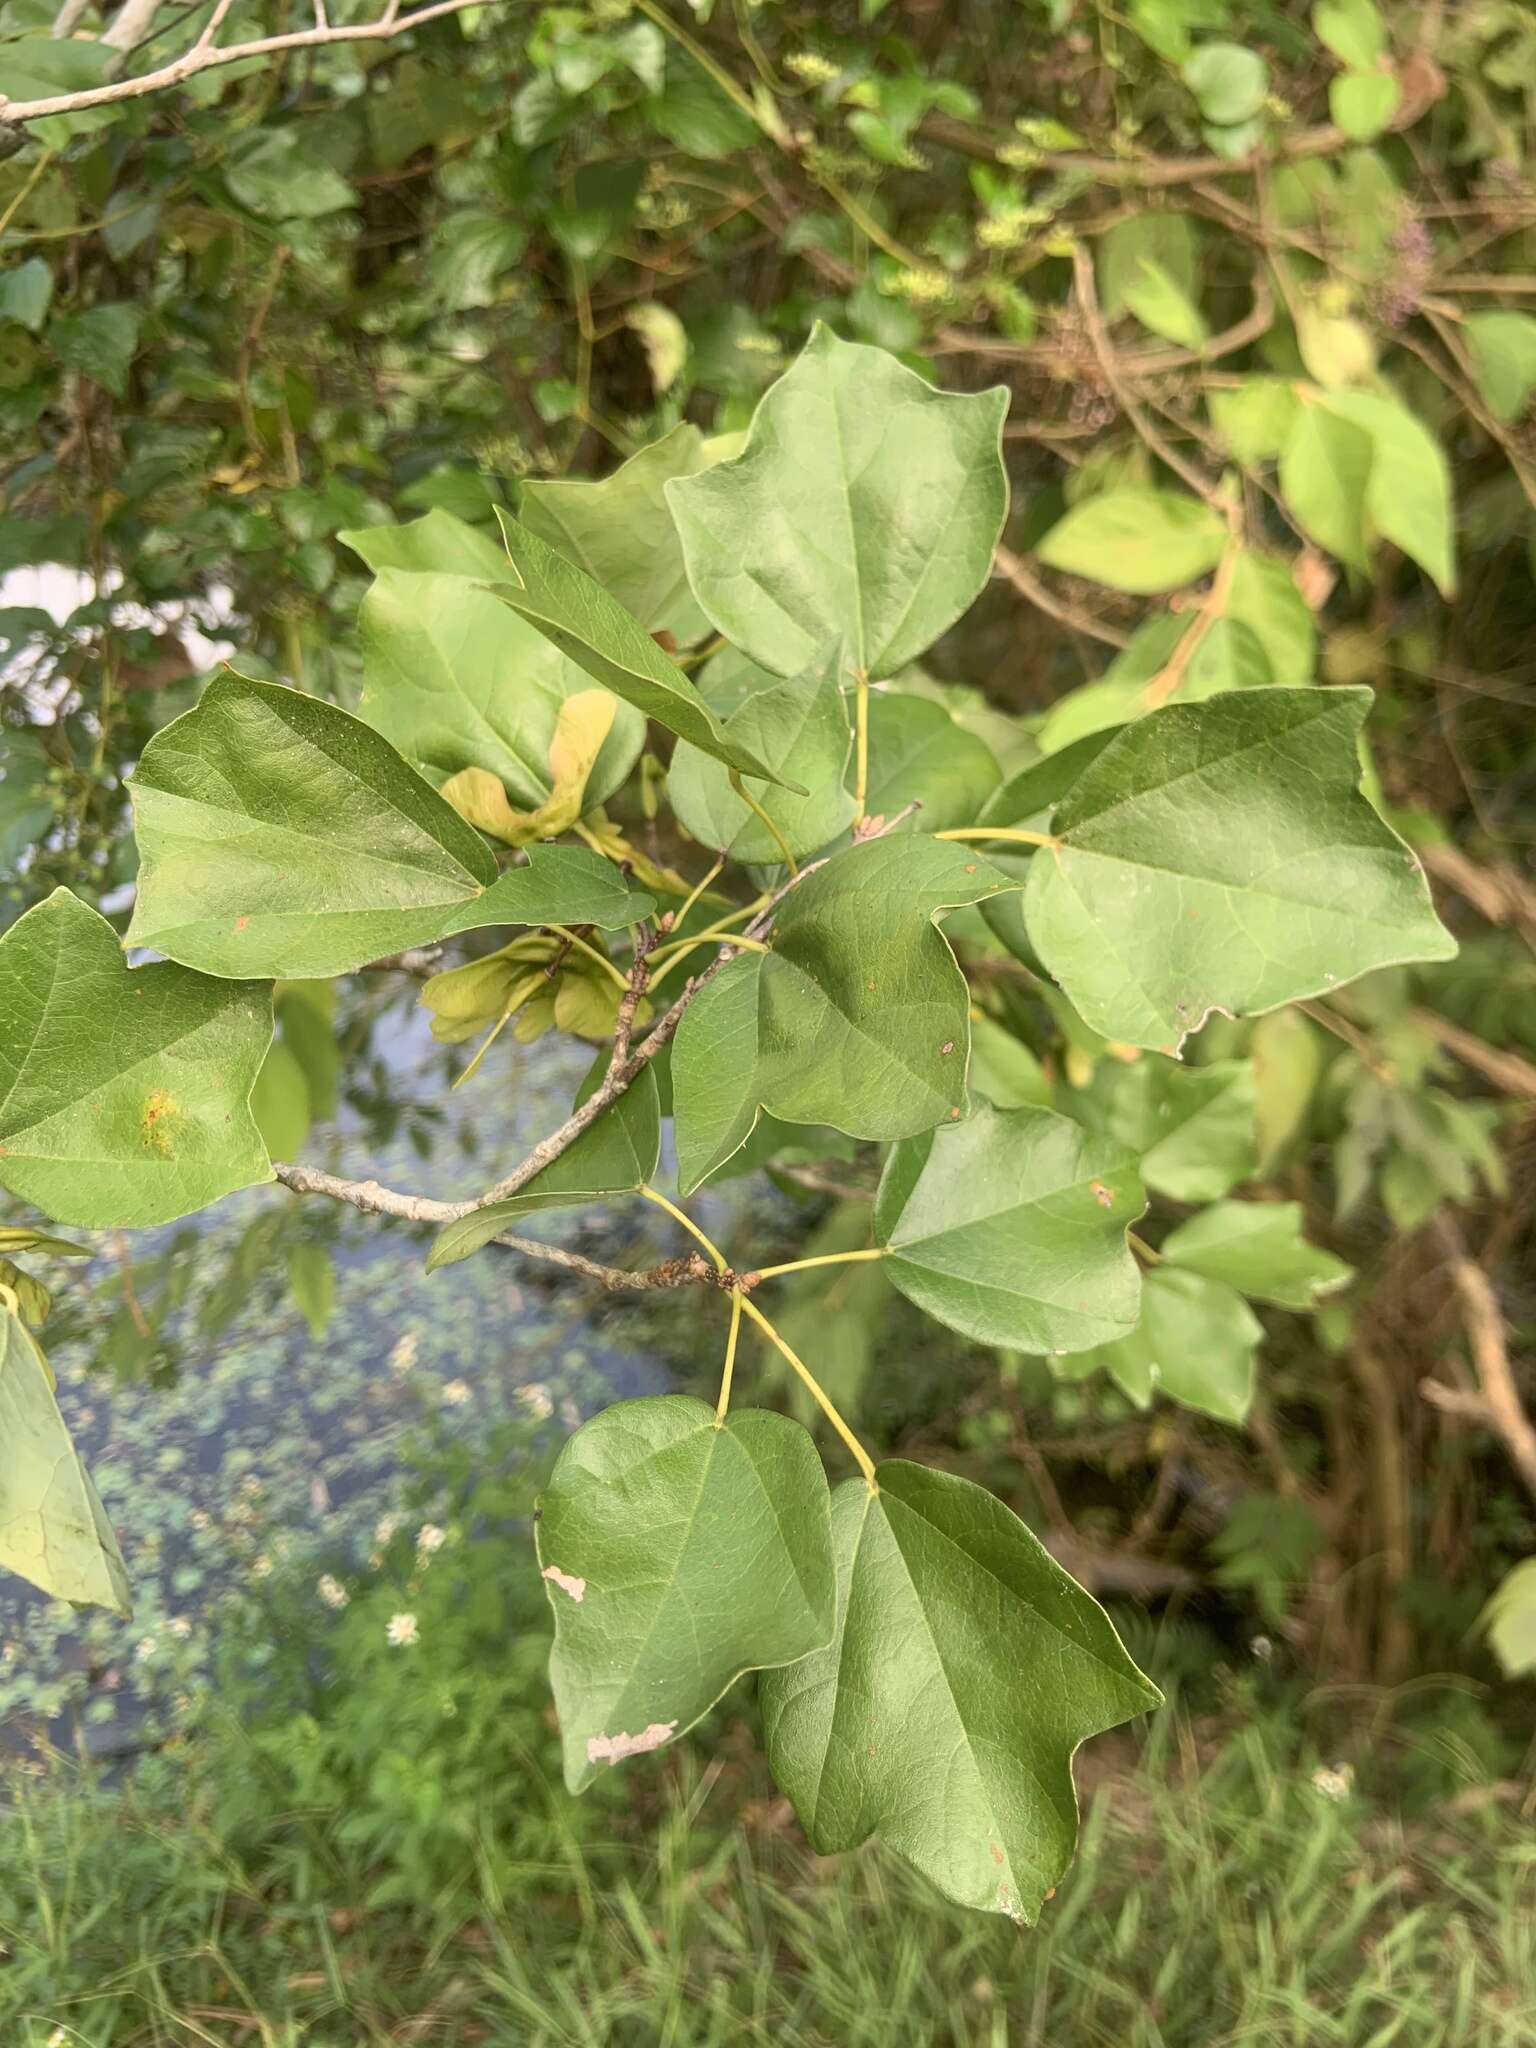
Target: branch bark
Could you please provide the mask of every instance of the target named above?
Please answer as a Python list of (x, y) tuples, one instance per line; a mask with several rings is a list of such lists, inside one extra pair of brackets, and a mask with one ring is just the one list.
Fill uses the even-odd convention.
[[(212, 40), (233, 0), (223, 0), (193, 48), (155, 70), (92, 88), (30, 100), (12, 100), (0, 94), (0, 119), (11, 124), (22, 124), (58, 114), (74, 112), (143, 96), (175, 86), (207, 69), (288, 51), (351, 42), (387, 41), (429, 21), (480, 6), (496, 6), (499, 0), (435, 0), (404, 15), (391, 6), (371, 22), (309, 28), (222, 47)], [(112, 44), (120, 27), (140, 39), (148, 24), (138, 0), (129, 0), (104, 40)]]
[(1428, 1377), (1420, 1383), (1420, 1393), (1438, 1408), (1481, 1424), (1499, 1439), (1527, 1490), (1536, 1500), (1536, 1432), (1522, 1402), (1508, 1355), (1504, 1321), (1492, 1283), (1481, 1266), (1470, 1256), (1457, 1224), (1448, 1216), (1439, 1217), (1434, 1227), (1460, 1301), (1462, 1322), (1478, 1381), (1477, 1393), (1452, 1388)]

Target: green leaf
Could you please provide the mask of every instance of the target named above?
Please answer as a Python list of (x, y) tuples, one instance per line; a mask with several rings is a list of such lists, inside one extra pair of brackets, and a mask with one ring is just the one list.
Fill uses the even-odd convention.
[(691, 68), (681, 76), (669, 77), (661, 96), (645, 102), (645, 119), (660, 135), (691, 156), (709, 160), (732, 156), (757, 141), (758, 127), (704, 76)]
[(985, 583), (1007, 508), (1007, 481), (999, 447), (1008, 394), (1001, 388), (976, 395), (942, 394), (882, 350), (843, 341), (819, 323), (798, 360), (761, 400), (741, 456), (667, 487), (695, 594), (720, 632), (762, 666), (788, 676), (832, 659), (875, 680), (888, 678), (917, 657), (964, 612)]
[(1145, 1193), (1125, 1150), (1047, 1109), (1028, 1107), (1010, 1111), (978, 1108), (967, 1122), (908, 1139), (892, 1150), (875, 1209), (875, 1235), (888, 1251), (881, 1267), (894, 1285), (930, 1315), (976, 1341), (1024, 1351), (1073, 1351), (1111, 1340), (1133, 1328), (1139, 1316), (1139, 1279), (1124, 1232), (1146, 1209)]
[(128, 370), (137, 347), (141, 320), (140, 308), (126, 303), (98, 304), (76, 314), (52, 320), (48, 329), (47, 342), (64, 366), (87, 377), (117, 397), (125, 395)]
[(1012, 1032), (982, 1012), (972, 1017), (971, 1059), (968, 1078), (971, 1086), (996, 1108), (1049, 1107), (1052, 1099), (1051, 1080), (1030, 1048)]
[(1306, 368), (1319, 384), (1329, 389), (1362, 382), (1374, 374), (1377, 353), (1370, 331), (1359, 321), (1347, 315), (1325, 312), (1316, 306), (1303, 306), (1296, 315), (1296, 342)]
[(311, 1127), (311, 1108), (307, 1076), (292, 1050), (279, 1040), (273, 1040), (249, 1098), (251, 1111), (266, 1150), (274, 1159), (294, 1160), (304, 1143)]
[[(13, 102), (47, 98), (95, 89), (107, 83), (118, 53), (100, 40), (53, 39), (45, 34), (29, 36), (0, 45), (0, 93)], [(27, 132), (51, 151), (58, 151), (73, 137), (84, 135), (122, 119), (124, 110), (112, 103), (29, 122)]]
[(374, 572), (392, 569), (421, 574), (446, 574), (494, 581), (510, 574), (505, 552), (491, 535), (441, 508), (434, 508), (416, 520), (397, 525), (387, 524), (341, 531), (336, 538), (356, 552)]
[(1199, 350), (1209, 338), (1210, 328), (1196, 302), (1164, 266), (1150, 258), (1143, 258), (1136, 273), (1125, 283), (1123, 294), (1127, 307), (1151, 332), (1188, 349)]
[(1306, 1241), (1303, 1232), (1303, 1211), (1300, 1203), (1255, 1203), (1222, 1200), (1181, 1224), (1165, 1239), (1160, 1249), (1165, 1262), (1219, 1281), (1253, 1299), (1302, 1312), (1311, 1308), (1318, 1299), (1348, 1284), (1354, 1270), (1335, 1255)]
[(1069, 793), (1053, 819), (1058, 844), (1032, 864), (1024, 904), (1030, 937), (1046, 964), (1091, 1027), (1116, 1040), (1170, 1052), (1215, 1009), (1246, 1016), (1329, 991), (1381, 965), (1452, 957), (1454, 942), (1435, 917), (1419, 863), (1358, 792), (1358, 736), (1371, 703), (1369, 691), (1272, 689), (1225, 694), (1201, 705), (1167, 707), (1118, 732)]
[(0, 1255), (9, 1256), (31, 1253), (53, 1256), (90, 1258), (94, 1255), (91, 1248), (62, 1239), (34, 1226), (22, 1225), (2, 1225), (0, 1229)]
[(1387, 48), (1385, 27), (1375, 0), (1319, 0), (1312, 13), (1313, 32), (1341, 63), (1357, 71), (1371, 71)]
[(922, 809), (901, 829), (931, 833), (972, 822), (998, 784), (1000, 772), (994, 755), (982, 739), (956, 722), (942, 704), (900, 691), (873, 691), (869, 700), (867, 815), (890, 818), (915, 797)]
[(1334, 409), (1315, 401), (1302, 404), (1280, 455), (1279, 484), (1285, 502), (1309, 536), (1344, 563), (1365, 573), (1368, 568), (1365, 533), (1367, 487), (1371, 476), (1373, 448), (1370, 436)]
[[(649, 1181), (656, 1171), (660, 1150), (660, 1105), (654, 1069), (648, 1063), (627, 1090), (574, 1142), (515, 1195), (444, 1226), (433, 1245), (427, 1263), (429, 1272), (466, 1258), (527, 1215), (546, 1209), (584, 1205), (612, 1194), (633, 1191)], [(606, 1073), (611, 1053), (605, 1049), (598, 1057), (576, 1099), (577, 1108), (594, 1092)]]
[(1062, 1571), (1029, 1530), (1000, 1501), (956, 1475), (893, 1460), (877, 1468), (878, 1491), (851, 1479), (833, 1495), (833, 1539), (838, 1572), (837, 1633), (828, 1648), (760, 1681), (770, 1766), (819, 1854), (851, 1850), (875, 1833), (958, 1903), (1031, 1922), (1072, 1855), (1077, 1824), (1070, 1758), (1083, 1739), (1159, 1705), (1160, 1694), (1133, 1666), (1104, 1611)]
[(681, 738), (748, 774), (776, 781), (760, 762), (731, 743), (715, 716), (684, 673), (663, 652), (641, 625), (582, 570), (521, 523), (499, 514), (510, 563), (509, 580), (492, 586), (497, 597), (532, 625), (587, 674)]
[(0, 272), (0, 321), (17, 323), (34, 334), (41, 332), (53, 294), (53, 271), (42, 257), (33, 257)]
[(1017, 825), (1043, 830), (1048, 826), (1053, 811), (1112, 737), (1108, 731), (1092, 733), (1028, 765), (1006, 781), (982, 807), (977, 821), (984, 824)]
[(565, 1444), (540, 1503), (538, 1553), (556, 1624), (550, 1671), (563, 1740), (566, 1783), (579, 1792), (608, 1764), (659, 1747), (688, 1731), (744, 1672), (792, 1663), (824, 1645), (832, 1634), (835, 1594), (826, 1479), (810, 1435), (787, 1417), (748, 1409), (719, 1422), (713, 1409), (693, 1397), (667, 1396), (616, 1403), (584, 1426)]
[(57, 1403), (52, 1372), (42, 1351), (16, 1315), (7, 1307), (0, 1311), (0, 1564), (56, 1598), (102, 1606), (126, 1618), (132, 1613), (126, 1573), (118, 1545), (97, 1493), (78, 1456)]
[[(819, 675), (779, 682), (748, 697), (723, 723), (731, 742), (769, 765), (786, 785), (755, 792), (796, 859), (826, 846), (852, 819), (855, 806), (843, 783), (852, 741), (848, 717), (835, 667)], [(772, 866), (782, 862), (782, 850), (767, 826), (731, 787), (728, 770), (717, 760), (682, 742), (674, 749), (667, 789), (677, 821), (697, 842), (743, 863)]]
[(433, 297), (448, 311), (461, 311), (494, 306), (499, 298), (501, 280), (516, 267), (527, 245), (527, 231), (520, 221), (506, 214), (470, 208), (453, 208), (435, 225), (428, 262)]
[(290, 1245), (287, 1255), (287, 1274), (290, 1294), (304, 1316), (312, 1337), (317, 1341), (322, 1337), (334, 1307), (336, 1288), (334, 1263), (328, 1248), (305, 1239)]
[(1268, 679), (1289, 688), (1315, 680), (1317, 636), (1314, 618), (1292, 576), (1290, 565), (1280, 557), (1242, 549), (1234, 557), (1225, 608), (1225, 619), (1248, 629), (1258, 642), (1270, 671)]
[(1249, 1042), (1257, 1087), (1255, 1125), (1260, 1173), (1269, 1177), (1293, 1140), (1300, 1135), (1318, 1081), (1326, 1064), (1318, 1032), (1298, 1010), (1286, 1008), (1258, 1021)]
[(1355, 142), (1370, 142), (1387, 128), (1401, 101), (1401, 85), (1392, 73), (1372, 70), (1368, 72), (1347, 72), (1332, 78), (1329, 89), (1330, 113), (1335, 124)]
[(1184, 298), (1193, 298), (1199, 289), (1200, 259), (1196, 225), (1187, 214), (1160, 210), (1137, 212), (1114, 224), (1096, 241), (1097, 286), (1104, 316), (1112, 321), (1128, 310), (1135, 311), (1131, 295), (1148, 262), (1164, 274)]
[(1478, 1620), (1506, 1677), (1523, 1678), (1536, 1670), (1536, 1558), (1528, 1558), (1513, 1568), (1494, 1591)]
[(154, 948), (210, 974), (323, 977), (355, 970), (371, 960), (468, 929), (501, 923), (594, 922), (610, 929), (639, 917), (651, 900), (629, 892), (614, 867), (586, 849), (542, 847), (497, 880), (495, 862), (477, 833), (369, 726), (338, 708), (290, 689), (224, 673), (210, 683), (198, 705), (163, 729), (146, 748), (131, 784), (142, 864), (129, 943)]
[(1214, 569), (1226, 546), (1227, 530), (1222, 518), (1201, 500), (1164, 491), (1133, 488), (1108, 492), (1077, 504), (1045, 535), (1036, 552), (1046, 565), (1134, 594), (1156, 594), (1187, 584)]
[(110, 924), (67, 891), (60, 888), (16, 922), (0, 941), (0, 1184), (59, 1221), (86, 1227), (144, 1226), (173, 1220), (242, 1187), (271, 1180), (271, 1169), (249, 1109), (250, 1094), (271, 1037), (270, 992), (249, 982), (217, 982), (167, 963), (130, 970)]
[(1366, 509), (1376, 531), (1426, 570), (1446, 598), (1454, 595), (1456, 582), (1453, 502), (1449, 466), (1440, 444), (1427, 428), (1396, 399), (1362, 391), (1333, 391), (1326, 400), (1329, 410), (1369, 436), (1373, 453), (1365, 497)]
[(1239, 463), (1253, 467), (1279, 455), (1295, 422), (1299, 402), (1289, 381), (1279, 377), (1251, 376), (1231, 390), (1213, 390), (1207, 394), (1207, 404), (1214, 429)]
[(324, 159), (305, 147), (297, 127), (262, 127), (254, 131), (248, 129), (233, 145), (223, 165), (224, 181), (232, 197), (251, 212), (271, 220), (315, 219), (354, 205), (357, 197), (350, 185)]
[(1186, 1406), (1231, 1424), (1244, 1422), (1252, 1400), (1255, 1350), (1263, 1337), (1263, 1328), (1239, 1294), (1225, 1284), (1164, 1263), (1142, 1276), (1142, 1321), (1131, 1335), (1072, 1362), (1078, 1372), (1102, 1366), (1132, 1401), (1145, 1408), (1159, 1391)]
[(850, 1135), (885, 1142), (964, 1116), (969, 1014), (967, 986), (934, 919), (940, 912), (1019, 885), (1003, 872), (957, 845), (924, 837), (898, 836), (866, 841), (840, 852), (793, 890), (777, 911), (771, 953), (740, 955), (712, 976), (686, 1012), (673, 1047), (672, 1066), (680, 1188), (689, 1194), (741, 1147), (763, 1109), (787, 1122), (827, 1124)]
[[(522, 808), (534, 810), (552, 793), (550, 754), (561, 709), (572, 696), (592, 690), (590, 678), (521, 617), (464, 574), (441, 575), (382, 568), (364, 600), (360, 615), (364, 678), (357, 713), (437, 785), (466, 768), (481, 768), (497, 778)], [(626, 781), (644, 742), (644, 719), (631, 705), (621, 703), (588, 784), (588, 809), (600, 804)]]
[(520, 514), (523, 525), (584, 571), (651, 632), (667, 631), (684, 647), (704, 637), (709, 624), (689, 588), (681, 544), (663, 487), (673, 478), (691, 475), (711, 465), (700, 430), (686, 422), (638, 452), (601, 482), (527, 480), (521, 487)]
[(1478, 387), (1491, 412), (1503, 422), (1519, 420), (1536, 385), (1536, 318), (1514, 310), (1499, 309), (1468, 315), (1460, 328), (1470, 349)]
[(1267, 66), (1257, 53), (1233, 42), (1211, 42), (1198, 47), (1182, 65), (1183, 80), (1194, 96), (1206, 121), (1222, 126), (1233, 126), (1251, 121), (1263, 108), (1269, 88)]
[(1109, 1100), (1103, 1128), (1120, 1149), (1135, 1156), (1141, 1177), (1151, 1189), (1180, 1201), (1208, 1203), (1255, 1173), (1257, 1166), (1255, 1139), (1256, 1083), (1252, 1062), (1243, 1059), (1193, 1067), (1155, 1057), (1116, 1067), (1109, 1076)]

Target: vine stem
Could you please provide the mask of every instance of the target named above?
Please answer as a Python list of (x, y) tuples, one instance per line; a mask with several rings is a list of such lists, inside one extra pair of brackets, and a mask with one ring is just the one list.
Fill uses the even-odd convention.
[(671, 921), (667, 926), (668, 931), (674, 931), (680, 926), (712, 882), (718, 877), (724, 865), (724, 854), (718, 856), (713, 865), (692, 889), (678, 910), (670, 914)]
[(1046, 847), (1056, 847), (1061, 843), (1051, 835), (1017, 827), (974, 827), (948, 829), (932, 835), (937, 839), (948, 841), (1010, 841)]
[(742, 1308), (785, 1359), (805, 1385), (835, 1431), (853, 1456), (871, 1491), (878, 1491), (875, 1463), (808, 1367), (769, 1320), (749, 1297), (742, 1296)]
[(740, 799), (748, 806), (772, 837), (791, 877), (798, 875), (798, 864), (779, 827), (761, 803), (747, 790), (741, 771), (732, 768), (729, 772), (730, 786)]
[(728, 1411), (732, 1387), (739, 1335), (743, 1298), (740, 1289), (733, 1289), (731, 1295), (731, 1311), (726, 1350), (717, 1405), (717, 1421), (722, 1425)]
[(883, 1258), (886, 1254), (885, 1246), (820, 1255), (755, 1270), (754, 1277), (761, 1280), (815, 1268), (847, 1263), (873, 1261)]
[(1128, 1229), (1126, 1233), (1127, 1242), (1131, 1250), (1147, 1264), (1154, 1265), (1162, 1262), (1163, 1254), (1150, 1245), (1135, 1232)]

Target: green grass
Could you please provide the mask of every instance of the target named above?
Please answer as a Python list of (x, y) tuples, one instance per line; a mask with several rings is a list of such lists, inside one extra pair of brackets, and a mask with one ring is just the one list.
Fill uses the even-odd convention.
[[(738, 2048), (1499, 2048), (1536, 2048), (1536, 1835), (1504, 1741), (1464, 1686), (1409, 1689), (1351, 1735), (1335, 1720), (1327, 1743), (1356, 1757), (1361, 1787), (1336, 1800), (1317, 1788), (1306, 1703), (1256, 1664), (1238, 1676), (1193, 1671), (1194, 1636), (1139, 1627), (1137, 1649), (1177, 1697), (1226, 1700), (1223, 1716), (1194, 1719), (1177, 1705), (1081, 1760), (1085, 1813), (1079, 1856), (1033, 1931), (951, 1908), (878, 1849), (826, 1861), (812, 1857), (761, 1764), (748, 1691), (711, 1716), (688, 1745), (607, 1775), (579, 1802), (563, 1791), (543, 1669), (549, 1623), (525, 1524), (536, 1479), (522, 1432), (501, 1462), (451, 1445), (435, 1453), (401, 1529), (366, 1562), (319, 1554), (253, 1588), (225, 1620), (220, 1668), (195, 1732), (109, 1785), (60, 1761), (0, 1771), (0, 2048)], [(416, 1615), (419, 1644), (390, 1645), (390, 1616)], [(316, 1597), (321, 1570), (346, 1581), (344, 1608)], [(443, 1531), (428, 1555), (416, 1532), (428, 1520)]]
[(421, 2042), (685, 2048), (763, 2041), (784, 2048), (904, 2048), (916, 2042), (980, 2048), (1188, 2048), (1207, 2042), (1269, 2048), (1509, 2048), (1536, 2041), (1536, 1843), (1499, 1786), (1473, 1786), (1411, 1824), (1362, 1799), (1328, 1800), (1303, 1768), (1280, 1760), (1277, 1728), (1258, 1724), (1197, 1765), (1191, 1728), (1167, 1716), (1139, 1764), (1107, 1775), (1088, 1804), (1078, 1860), (1034, 1932), (948, 1908), (890, 1857), (810, 1858), (749, 1753), (704, 1765), (696, 1754), (636, 1787), (650, 1814), (612, 1807), (593, 1831), (529, 1757), (503, 1759), (548, 1832), (538, 1857), (519, 1858), (466, 1823), (461, 1872), (422, 1899), (378, 1897), (378, 1870), (349, 1844), (345, 1813), (316, 1803), (219, 1826), (226, 1790), (206, 1775), (242, 1768), (236, 1746), (155, 1761), (126, 1792), (93, 1787), (59, 1770), (17, 1783), (0, 1834), (0, 2040), (34, 2048), (54, 2038), (95, 2048), (202, 2043), (318, 2048)]

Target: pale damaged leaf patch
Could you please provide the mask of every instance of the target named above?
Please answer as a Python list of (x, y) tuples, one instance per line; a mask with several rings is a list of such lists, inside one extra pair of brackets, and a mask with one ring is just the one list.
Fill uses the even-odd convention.
[(637, 1734), (622, 1732), (612, 1735), (599, 1734), (589, 1738), (586, 1747), (589, 1764), (598, 1764), (603, 1762), (616, 1763), (632, 1756), (655, 1750), (671, 1738), (677, 1727), (677, 1721), (655, 1722)]
[(573, 1600), (579, 1603), (585, 1598), (587, 1580), (579, 1576), (568, 1573), (553, 1565), (544, 1568), (541, 1574), (543, 1579), (561, 1588)]

